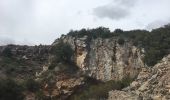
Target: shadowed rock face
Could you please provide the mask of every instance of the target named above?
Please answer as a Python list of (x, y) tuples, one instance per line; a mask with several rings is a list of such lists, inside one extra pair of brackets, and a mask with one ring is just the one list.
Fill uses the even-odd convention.
[[(167, 55), (169, 56), (163, 58), (161, 62), (157, 64), (152, 68), (143, 68), (141, 72), (139, 74), (136, 80), (133, 82), (131, 84), (128, 88), (124, 89), (124, 91), (113, 91), (109, 92), (109, 100), (129, 100), (142, 100), (140, 99), (149, 100), (169, 100), (170, 98), (170, 63), (170, 55)], [(119, 97), (118, 99), (114, 99), (112, 98), (116, 96)], [(138, 99), (128, 99), (133, 97), (134, 98), (138, 97)], [(120, 98), (122, 95), (126, 95), (126, 97), (124, 97)]]
[(75, 55), (74, 60), (78, 66), (81, 70), (83, 72), (87, 75), (88, 75), (97, 79), (105, 81), (112, 80), (121, 80), (123, 77), (128, 76), (129, 76), (133, 78), (138, 75), (138, 71), (139, 72), (141, 67), (144, 67), (144, 64), (142, 60), (143, 56), (141, 50), (134, 46), (132, 44), (130, 41), (125, 41), (125, 43), (121, 45), (117, 42), (119, 40), (116, 38), (112, 38), (104, 39), (100, 38), (94, 39), (90, 39), (86, 36), (82, 37), (83, 38), (78, 38), (70, 36), (63, 36), (58, 40), (56, 40), (53, 44), (53, 45), (57, 44), (59, 40), (61, 40), (65, 42), (70, 44), (71, 46), (75, 51)]

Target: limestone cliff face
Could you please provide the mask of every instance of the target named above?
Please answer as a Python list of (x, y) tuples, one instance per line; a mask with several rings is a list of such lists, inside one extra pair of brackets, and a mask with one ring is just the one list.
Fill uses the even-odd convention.
[(71, 46), (75, 51), (75, 55), (74, 60), (78, 66), (81, 70), (83, 72), (87, 75), (88, 75), (97, 79), (105, 81), (112, 80), (119, 80), (126, 76), (135, 77), (138, 73), (140, 69), (140, 68), (144, 66), (144, 64), (142, 60), (143, 57), (142, 50), (138, 49), (137, 47), (133, 46), (131, 42), (127, 41), (125, 41), (125, 43), (121, 45), (117, 42), (118, 38), (110, 38), (104, 39), (100, 38), (94, 39), (89, 39), (89, 37), (85, 36), (81, 38), (78, 38), (70, 36), (63, 36), (58, 40), (57, 40), (52, 44), (55, 45), (59, 40), (63, 40), (65, 42), (70, 44)]

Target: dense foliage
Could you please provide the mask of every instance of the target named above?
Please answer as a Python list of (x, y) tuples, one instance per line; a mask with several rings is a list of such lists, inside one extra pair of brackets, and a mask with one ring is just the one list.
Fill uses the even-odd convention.
[(35, 81), (35, 80), (31, 78), (25, 81), (19, 82), (20, 81), (15, 81), (12, 79), (0, 79), (0, 100), (24, 100), (25, 96), (24, 92), (25, 93), (28, 92), (35, 93), (37, 99), (38, 97), (39, 99), (37, 100), (41, 100), (40, 98), (45, 98), (44, 95), (40, 89), (41, 88), (39, 82)]
[(101, 27), (94, 29), (82, 29), (79, 31), (75, 31), (71, 30), (68, 34), (68, 35), (78, 37), (82, 37), (86, 35), (87, 36), (91, 39), (95, 39), (99, 37), (104, 38), (108, 38), (112, 36), (113, 34), (112, 35), (109, 29), (110, 28)]
[(62, 41), (60, 42), (54, 46), (52, 47), (51, 52), (54, 56), (55, 55), (57, 61), (60, 62), (71, 62), (71, 57), (72, 57), (74, 53), (70, 45), (66, 43), (63, 43)]
[(36, 82), (34, 79), (30, 78), (26, 80), (24, 86), (26, 90), (32, 92), (36, 92), (40, 90), (40, 83)]
[(130, 35), (129, 36), (133, 41), (134, 45), (141, 47), (145, 49), (145, 54), (144, 61), (148, 66), (152, 66), (156, 64), (159, 61), (165, 56), (170, 53), (170, 26), (168, 25), (166, 26), (165, 26), (161, 28), (155, 29), (150, 32), (144, 31), (132, 31), (126, 32)]
[(22, 86), (19, 85), (14, 81), (10, 79), (5, 79), (7, 80), (0, 80), (0, 100), (23, 100), (24, 99), (23, 90)]
[(12, 52), (10, 48), (8, 47), (6, 47), (2, 52), (2, 56), (8, 57), (12, 57)]
[(69, 69), (70, 71), (72, 70), (76, 70), (76, 66), (77, 67), (72, 60), (72, 58), (74, 54), (74, 52), (70, 45), (67, 43), (65, 43), (61, 41), (57, 44), (55, 45), (51, 48), (51, 54), (53, 55), (53, 59), (52, 57), (50, 64), (51, 63), (49, 66), (49, 69), (54, 69), (57, 65), (58, 70), (63, 70), (61, 71)]

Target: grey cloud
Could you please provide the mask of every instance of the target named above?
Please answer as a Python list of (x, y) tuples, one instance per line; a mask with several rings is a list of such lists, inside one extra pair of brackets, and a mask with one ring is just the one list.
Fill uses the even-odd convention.
[[(0, 0), (0, 40), (3, 44), (7, 43), (11, 43), (12, 38), (12, 42), (29, 44), (29, 40), (31, 43), (36, 44), (42, 43), (43, 44), (50, 44), (58, 37), (62, 34), (67, 33), (70, 29), (93, 28), (100, 26), (108, 27), (113, 30), (118, 27), (126, 30), (138, 28), (144, 28), (147, 23), (157, 20), (165, 19), (170, 16), (168, 8), (169, 8), (169, 0), (129, 0), (70, 0), (16, 0)], [(105, 20), (104, 17), (113, 20), (117, 20), (114, 23), (109, 20)], [(142, 25), (135, 24), (136, 20), (142, 23)], [(97, 16), (101, 21), (93, 21), (98, 19), (96, 18)], [(154, 27), (151, 24), (147, 27)], [(144, 18), (143, 15), (147, 15)], [(28, 41), (24, 41), (26, 38)]]
[(93, 14), (100, 18), (108, 18), (118, 20), (125, 17), (129, 15), (129, 12), (126, 10), (122, 8), (114, 7), (108, 7), (107, 5), (105, 6), (98, 7), (93, 10)]
[(113, 20), (117, 20), (127, 17), (130, 13), (130, 8), (134, 6), (137, 0), (114, 0), (109, 4), (97, 7), (93, 9), (93, 15), (94, 15), (100, 18), (108, 18)]
[(15, 44), (15, 41), (12, 39), (4, 37), (0, 37), (0, 45)]
[(164, 21), (166, 20), (157, 20), (150, 23), (145, 27), (147, 28), (145, 29), (150, 30), (161, 27), (165, 25), (170, 23), (170, 19), (168, 20)]
[(130, 7), (134, 6), (135, 4), (138, 0), (114, 0), (114, 2), (118, 2), (119, 4), (123, 6)]
[(29, 46), (33, 45), (37, 45), (35, 44), (34, 43), (24, 39), (24, 40), (19, 41), (8, 37), (0, 37), (0, 46), (4, 45), (13, 44), (19, 45), (17, 44), (24, 45), (31, 45)]

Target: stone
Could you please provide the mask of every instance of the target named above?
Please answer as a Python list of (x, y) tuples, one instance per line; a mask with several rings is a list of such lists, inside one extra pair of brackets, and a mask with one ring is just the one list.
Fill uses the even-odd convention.
[(111, 91), (109, 92), (109, 96), (108, 100), (140, 100), (137, 98), (140, 98), (136, 95), (130, 94), (126, 92), (120, 91), (114, 90), (116, 91)]
[(143, 92), (148, 89), (148, 81), (144, 83), (142, 83), (144, 84), (140, 86), (138, 90), (142, 92)]
[(57, 41), (61, 40), (71, 45), (71, 46), (75, 52), (74, 62), (75, 62), (82, 72), (89, 76), (103, 81), (116, 80), (120, 80), (124, 77), (128, 76), (132, 78), (136, 77), (139, 74), (140, 68), (144, 67), (144, 64), (142, 60), (144, 56), (143, 55), (140, 49), (132, 45), (134, 44), (130, 43), (132, 42), (126, 41), (124, 45), (119, 45), (116, 38), (111, 38), (105, 39), (99, 38), (90, 40), (89, 41), (87, 36), (81, 37), (83, 38), (77, 38), (70, 36), (64, 36), (57, 40), (52, 44), (54, 45), (58, 43)]
[[(120, 96), (125, 95), (129, 95), (131, 96), (127, 97), (127, 100), (134, 96), (132, 94), (136, 95), (144, 99), (141, 100), (169, 100), (170, 98), (170, 65), (170, 55), (166, 56), (168, 57), (164, 57), (162, 61), (151, 68), (148, 68), (142, 69), (137, 78), (131, 85), (129, 90), (123, 91), (117, 91), (117, 93), (116, 93), (112, 91), (109, 96), (109, 98), (117, 97)], [(164, 72), (161, 73), (161, 75), (158, 74), (163, 70)], [(137, 88), (136, 86), (135, 88), (136, 84), (140, 85)], [(124, 99), (125, 98), (120, 98), (120, 100)], [(109, 100), (111, 100), (110, 98)], [(137, 98), (136, 100), (138, 100)]]

